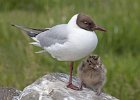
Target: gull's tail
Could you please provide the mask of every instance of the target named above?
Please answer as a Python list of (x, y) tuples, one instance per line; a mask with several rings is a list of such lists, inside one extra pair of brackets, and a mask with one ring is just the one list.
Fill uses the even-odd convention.
[[(16, 25), (13, 24), (11, 25), (22, 30), (26, 32), (28, 36), (29, 36), (36, 42), (31, 42), (30, 44), (41, 47), (40, 43), (39, 42), (36, 37), (36, 36), (42, 32), (49, 30), (49, 28), (41, 29), (29, 28), (24, 26)], [(42, 51), (36, 52), (37, 53), (41, 53), (45, 51), (43, 49)]]

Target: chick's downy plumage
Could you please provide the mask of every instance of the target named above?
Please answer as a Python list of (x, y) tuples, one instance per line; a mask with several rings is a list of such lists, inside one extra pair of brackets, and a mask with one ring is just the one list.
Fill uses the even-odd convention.
[(104, 65), (105, 64), (102, 64), (100, 57), (96, 55), (91, 55), (81, 63), (79, 64), (78, 69), (78, 76), (81, 82), (81, 84), (80, 88), (82, 89), (82, 85), (83, 86), (87, 88), (89, 88), (97, 92), (97, 95), (100, 95), (101, 91), (102, 88), (105, 82), (106, 78), (106, 69)]

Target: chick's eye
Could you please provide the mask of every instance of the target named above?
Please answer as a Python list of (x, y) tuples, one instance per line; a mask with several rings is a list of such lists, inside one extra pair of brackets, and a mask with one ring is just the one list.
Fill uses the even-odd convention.
[(82, 23), (87, 24), (89, 23), (85, 21)]
[(89, 25), (92, 25), (92, 23), (89, 23)]

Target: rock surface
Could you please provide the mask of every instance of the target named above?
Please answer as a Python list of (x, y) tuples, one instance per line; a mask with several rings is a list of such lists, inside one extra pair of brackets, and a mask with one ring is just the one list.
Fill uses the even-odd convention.
[(22, 92), (20, 91), (15, 89), (15, 88), (1, 87), (0, 90), (0, 100), (12, 100), (13, 96), (20, 96), (18, 95)]
[[(33, 83), (25, 88), (22, 93), (18, 96), (16, 96), (12, 99), (15, 100), (119, 100), (114, 97), (111, 96), (104, 93), (100, 93), (102, 94), (99, 96), (96, 95), (96, 93), (88, 89), (84, 88), (83, 89), (82, 91), (78, 91), (67, 88), (66, 85), (68, 81), (69, 77), (68, 75), (61, 73), (52, 73), (54, 74), (49, 74), (44, 76)], [(73, 82), (76, 86), (79, 83), (77, 78), (75, 76), (73, 79)]]

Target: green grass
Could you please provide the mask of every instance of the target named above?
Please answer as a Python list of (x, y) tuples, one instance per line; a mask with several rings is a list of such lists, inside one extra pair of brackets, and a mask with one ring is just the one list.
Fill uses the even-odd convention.
[[(140, 36), (139, 21), (140, 15), (139, 11), (140, 7), (140, 1), (138, 0), (91, 0), (40, 0), (39, 4), (36, 0), (32, 3), (27, 1), (19, 4), (19, 2), (15, 0), (8, 1), (2, 0), (0, 2), (0, 86), (10, 86), (22, 89), (26, 86), (30, 84), (40, 77), (48, 73), (53, 72), (63, 72), (68, 73), (69, 69), (68, 68), (67, 62), (61, 62), (54, 60), (56, 59), (51, 58), (49, 54), (37, 54), (33, 53), (41, 49), (28, 44), (31, 40), (27, 35), (13, 27), (9, 24), (16, 24), (39, 28), (48, 27), (61, 23), (67, 23), (70, 18), (75, 14), (81, 12), (88, 14), (93, 17), (96, 23), (107, 28), (108, 32), (107, 33), (97, 32), (99, 40), (98, 46), (94, 52), (95, 53), (101, 56), (102, 59), (107, 68), (107, 82), (104, 88), (104, 91), (122, 100), (140, 100), (140, 67), (139, 69), (140, 63)], [(74, 72), (76, 75), (76, 66), (80, 63), (76, 61)], [(13, 2), (17, 2), (14, 6)]]

